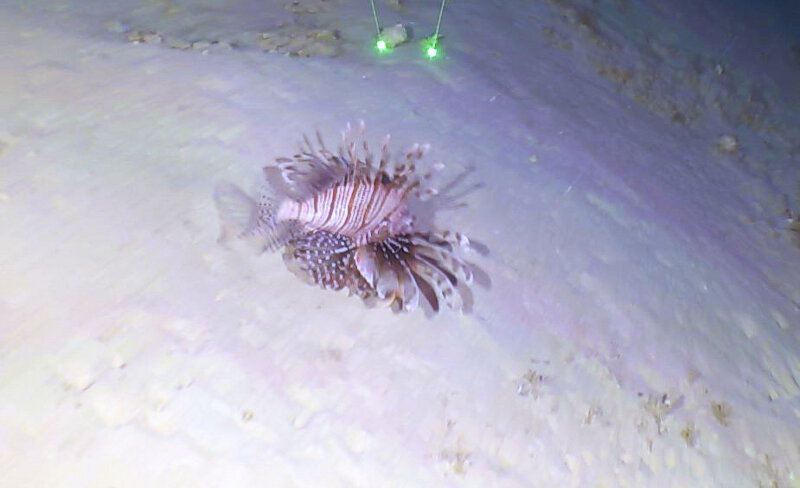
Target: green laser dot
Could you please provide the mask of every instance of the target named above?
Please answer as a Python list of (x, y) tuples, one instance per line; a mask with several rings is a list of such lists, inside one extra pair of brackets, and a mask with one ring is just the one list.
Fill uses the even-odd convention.
[(385, 41), (381, 39), (379, 39), (376, 44), (378, 51), (383, 52), (387, 49), (387, 45)]
[(434, 58), (437, 54), (437, 49), (434, 47), (432, 46), (427, 48), (427, 56), (430, 58)]

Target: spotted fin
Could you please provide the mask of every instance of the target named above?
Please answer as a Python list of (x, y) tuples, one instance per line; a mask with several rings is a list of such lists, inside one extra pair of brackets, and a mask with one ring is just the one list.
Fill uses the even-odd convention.
[(303, 235), (292, 240), (284, 253), (284, 260), (289, 268), (294, 272), (311, 283), (319, 285), (323, 288), (337, 290), (341, 289), (349, 284), (349, 275), (354, 271), (352, 259), (353, 253), (352, 242), (346, 237), (323, 231), (318, 231)]

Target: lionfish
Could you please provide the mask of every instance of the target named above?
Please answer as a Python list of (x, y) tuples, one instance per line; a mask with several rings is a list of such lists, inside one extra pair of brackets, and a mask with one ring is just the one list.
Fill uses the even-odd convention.
[(470, 248), (470, 241), (462, 234), (453, 232), (422, 231), (415, 228), (415, 218), (408, 206), (413, 197), (422, 201), (438, 192), (426, 184), (433, 172), (418, 175), (417, 166), (429, 146), (416, 144), (401, 157), (393, 161), (389, 149), (390, 136), (386, 136), (379, 155), (373, 154), (363, 137), (365, 130), (362, 122), (360, 131), (362, 142), (359, 146), (350, 124), (342, 134), (342, 142), (336, 154), (329, 150), (318, 131), (316, 146), (305, 135), (299, 152), (290, 158), (276, 158), (276, 165), (264, 167), (265, 184), (257, 201), (234, 185), (225, 182), (217, 186), (214, 195), (222, 226), (221, 242), (232, 238), (258, 238), (262, 251), (284, 249), (283, 257), (287, 267), (310, 283), (326, 289), (349, 291), (369, 304), (384, 300), (396, 311), (413, 311), (421, 305), (421, 295), (435, 313), (442, 305), (461, 311), (473, 277), (472, 267), (460, 256), (460, 251)]

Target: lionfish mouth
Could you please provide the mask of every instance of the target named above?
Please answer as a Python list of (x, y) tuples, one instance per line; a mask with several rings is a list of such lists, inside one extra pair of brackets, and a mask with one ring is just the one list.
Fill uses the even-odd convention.
[[(388, 135), (378, 155), (371, 152), (365, 141), (359, 149), (348, 125), (337, 155), (328, 150), (319, 135), (316, 147), (306, 137), (299, 153), (290, 158), (277, 158), (277, 166), (264, 168), (268, 182), (257, 203), (233, 185), (218, 186), (215, 197), (223, 226), (222, 240), (231, 236), (260, 238), (265, 250), (284, 247), (283, 259), (289, 268), (308, 282), (326, 289), (345, 290), (370, 304), (380, 301), (390, 304), (395, 311), (411, 311), (426, 303), (434, 312), (443, 307), (464, 311), (471, 299), (470, 285), (473, 277), (471, 266), (461, 256), (461, 252), (470, 248), (468, 238), (458, 233), (417, 230), (408, 204), (410, 199), (437, 194), (434, 188), (424, 186), (432, 173), (418, 174), (416, 169), (428, 146), (415, 145), (402, 157), (392, 163), (388, 146)], [(276, 171), (280, 172), (281, 180), (276, 183), (268, 179)]]

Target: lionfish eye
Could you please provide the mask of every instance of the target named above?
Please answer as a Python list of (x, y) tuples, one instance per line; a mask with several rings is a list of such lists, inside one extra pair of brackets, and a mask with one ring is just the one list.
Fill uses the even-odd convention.
[(388, 174), (384, 172), (381, 172), (380, 178), (382, 179), (380, 180), (383, 185), (388, 185), (391, 181), (391, 180)]

